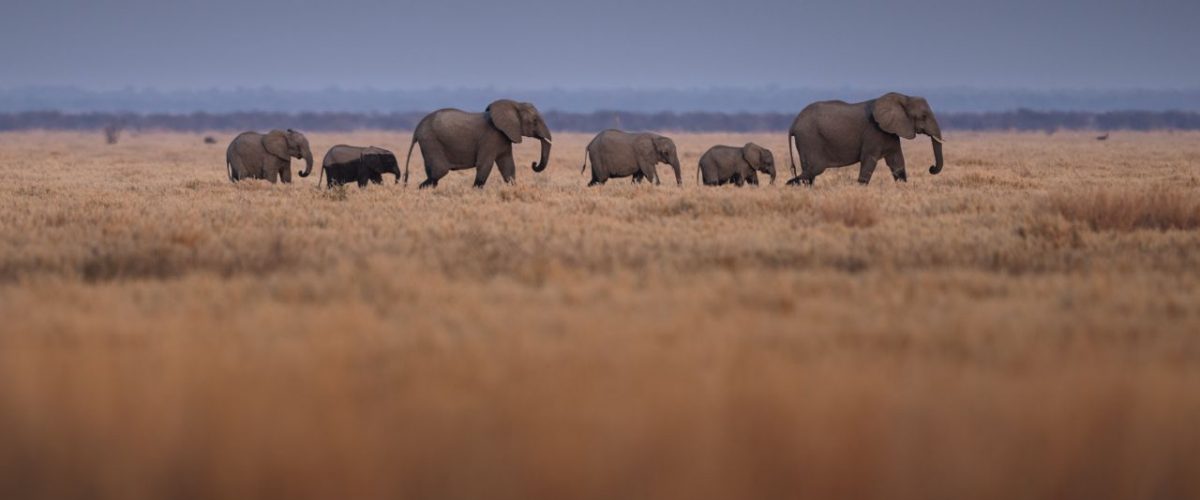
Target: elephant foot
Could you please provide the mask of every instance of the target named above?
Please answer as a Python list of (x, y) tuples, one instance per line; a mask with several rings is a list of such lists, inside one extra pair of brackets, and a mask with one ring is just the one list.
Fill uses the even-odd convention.
[(588, 183), (588, 187), (592, 187), (601, 185), (605, 184), (602, 182), (594, 180), (593, 180)]
[(791, 186), (797, 186), (801, 185), (812, 186), (813, 180), (798, 176), (788, 181), (787, 181), (786, 185)]
[(419, 185), (419, 189), (423, 189), (434, 188), (437, 186), (437, 182), (435, 181), (430, 180), (426, 180)]
[(866, 186), (869, 185), (869, 179), (863, 180), (865, 179), (859, 179), (858, 182), (858, 184), (862, 186)]
[(897, 182), (907, 182), (907, 178), (906, 173), (905, 171), (898, 171), (900, 172), (893, 173), (894, 180)]
[(482, 189), (485, 187), (485, 183), (476, 181), (478, 182), (473, 182), (473, 188), (478, 189)]

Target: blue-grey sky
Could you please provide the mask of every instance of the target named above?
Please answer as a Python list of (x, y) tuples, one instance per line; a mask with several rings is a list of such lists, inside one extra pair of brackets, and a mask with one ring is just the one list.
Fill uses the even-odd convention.
[(284, 89), (354, 88), (413, 89), (436, 87), (559, 88), (687, 88), (730, 86), (897, 88), (962, 86), (992, 88), (1192, 88), (1200, 86), (1200, 2), (1193, 0), (910, 0), (906, 1), (822, 0), (593, 0), (449, 0), (413, 2), (378, 0), (207, 0), (203, 2), (151, 0), (12, 0), (0, 10), (0, 89), (32, 85), (64, 85), (95, 89), (124, 88), (193, 89), (267, 86)]

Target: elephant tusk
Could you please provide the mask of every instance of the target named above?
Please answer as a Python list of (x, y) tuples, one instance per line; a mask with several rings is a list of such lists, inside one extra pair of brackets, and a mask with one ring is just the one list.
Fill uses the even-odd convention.
[(944, 144), (944, 140), (943, 139), (936, 136), (930, 136), (933, 140), (940, 144)]

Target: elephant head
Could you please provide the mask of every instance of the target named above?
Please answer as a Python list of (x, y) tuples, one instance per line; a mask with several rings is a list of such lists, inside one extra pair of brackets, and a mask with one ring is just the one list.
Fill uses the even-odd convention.
[(776, 177), (776, 169), (772, 152), (754, 143), (747, 143), (742, 149), (743, 157), (748, 164), (755, 170), (769, 175), (771, 184), (774, 184)]
[(402, 175), (399, 168), (397, 159), (391, 151), (376, 147), (368, 147), (363, 152), (363, 161), (367, 167), (373, 172), (380, 174), (388, 173), (395, 175), (395, 182), (399, 183)]
[(274, 130), (264, 136), (262, 140), (264, 147), (269, 154), (287, 162), (292, 158), (304, 159), (306, 163), (305, 169), (298, 174), (302, 177), (307, 177), (311, 172), (313, 164), (313, 158), (307, 138), (301, 133), (291, 129), (284, 131)]
[(646, 155), (649, 163), (664, 163), (669, 164), (676, 174), (676, 184), (683, 187), (683, 175), (679, 173), (679, 154), (674, 145), (674, 141), (661, 135), (655, 134), (646, 134), (641, 147), (643, 155)]
[(923, 97), (911, 97), (896, 93), (889, 93), (877, 99), (874, 104), (872, 116), (881, 129), (906, 139), (913, 139), (918, 132), (930, 136), (936, 164), (929, 169), (931, 174), (939, 174), (944, 165), (942, 150), (943, 139), (941, 131), (935, 116), (928, 102)]
[(541, 172), (547, 167), (551, 144), (551, 134), (543, 118), (533, 104), (504, 99), (492, 102), (487, 108), (485, 114), (494, 127), (499, 130), (513, 143), (522, 143), (522, 137), (532, 137), (541, 140), (541, 153), (539, 162), (532, 164), (532, 169), (536, 172)]

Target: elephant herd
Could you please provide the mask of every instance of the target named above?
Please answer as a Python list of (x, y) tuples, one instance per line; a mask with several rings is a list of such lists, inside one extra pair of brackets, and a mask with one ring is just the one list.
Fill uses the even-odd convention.
[[(491, 103), (481, 114), (452, 109), (437, 110), (424, 117), (415, 128), (402, 174), (395, 154), (383, 148), (340, 145), (331, 148), (322, 161), (321, 172), (329, 187), (352, 182), (365, 187), (369, 182), (380, 183), (385, 172), (406, 183), (413, 149), (419, 144), (425, 167), (426, 179), (419, 187), (432, 188), (452, 170), (475, 169), (474, 187), (483, 187), (495, 166), (506, 183), (514, 182), (516, 168), (511, 147), (527, 137), (541, 141), (540, 159), (531, 166), (536, 173), (547, 168), (552, 139), (550, 131), (534, 104), (502, 99)], [(896, 182), (908, 181), (900, 139), (913, 139), (918, 133), (930, 136), (935, 162), (928, 170), (935, 175), (943, 169), (942, 133), (932, 110), (925, 98), (892, 93), (864, 102), (820, 101), (803, 108), (789, 129), (789, 161), (793, 177), (787, 185), (810, 184), (826, 169), (860, 164), (858, 182), (867, 185), (879, 160), (884, 160)], [(610, 129), (597, 134), (586, 148), (581, 173), (591, 164), (592, 172), (589, 186), (601, 185), (611, 178), (631, 177), (634, 182), (660, 182), (656, 167), (660, 163), (671, 166), (677, 185), (683, 182), (677, 149), (672, 139), (655, 133), (631, 133)], [(304, 134), (290, 129), (262, 134), (247, 132), (236, 136), (225, 153), (230, 181), (253, 178), (291, 183), (291, 158), (306, 160), (301, 178), (312, 174), (313, 157)], [(699, 158), (697, 180), (707, 186), (757, 184), (759, 172), (776, 181), (776, 165), (771, 151), (751, 142), (740, 147), (715, 145)], [(801, 168), (797, 172), (791, 149), (794, 144)]]

